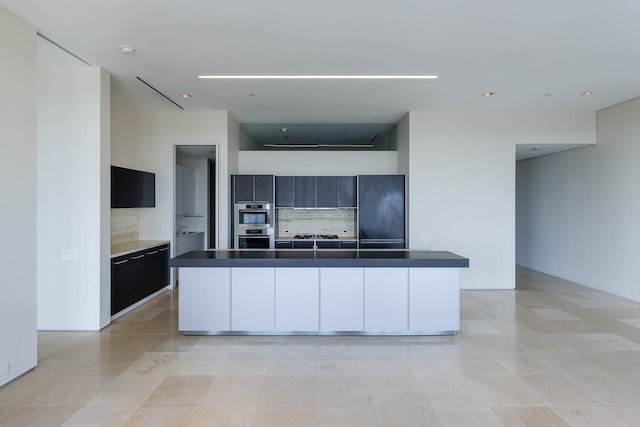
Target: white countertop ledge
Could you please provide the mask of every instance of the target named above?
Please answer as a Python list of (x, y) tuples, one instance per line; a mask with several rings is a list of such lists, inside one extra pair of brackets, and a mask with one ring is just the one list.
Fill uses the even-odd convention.
[(136, 240), (138, 241), (129, 242), (121, 244), (113, 245), (111, 247), (111, 258), (115, 258), (121, 256), (159, 246), (171, 243), (169, 241), (161, 240)]

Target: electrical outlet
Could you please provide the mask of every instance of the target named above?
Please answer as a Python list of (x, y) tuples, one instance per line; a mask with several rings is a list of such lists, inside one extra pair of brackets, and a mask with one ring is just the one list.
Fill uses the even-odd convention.
[(61, 253), (61, 259), (64, 260), (78, 260), (79, 258), (79, 251), (77, 250), (62, 250)]
[(9, 373), (9, 364), (5, 364), (0, 366), (0, 376), (3, 376)]
[(430, 235), (421, 235), (420, 238), (421, 242), (424, 243), (430, 243), (432, 239), (432, 236)]
[(57, 260), (58, 258), (58, 254), (57, 250), (52, 250), (51, 253), (51, 259), (53, 260)]

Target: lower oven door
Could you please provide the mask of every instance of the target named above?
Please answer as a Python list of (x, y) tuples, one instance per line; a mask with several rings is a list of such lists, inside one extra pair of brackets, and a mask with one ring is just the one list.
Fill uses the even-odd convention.
[(241, 249), (274, 249), (274, 241), (273, 236), (237, 236), (236, 240), (236, 248)]

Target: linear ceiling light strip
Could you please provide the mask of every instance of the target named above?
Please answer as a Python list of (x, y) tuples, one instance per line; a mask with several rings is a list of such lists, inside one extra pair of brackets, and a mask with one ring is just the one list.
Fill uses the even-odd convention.
[(139, 77), (136, 77), (137, 79), (152, 89), (167, 100), (182, 110), (184, 110), (184, 108), (168, 97), (151, 85)]
[(435, 75), (199, 75), (198, 78), (203, 79), (436, 79), (439, 77)]
[(372, 144), (262, 144), (265, 146), (263, 147), (276, 148), (330, 148), (371, 148), (375, 146)]

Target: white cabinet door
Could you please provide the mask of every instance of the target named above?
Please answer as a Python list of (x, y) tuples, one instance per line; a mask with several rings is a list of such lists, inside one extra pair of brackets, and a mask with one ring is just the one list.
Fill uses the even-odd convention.
[(177, 183), (176, 188), (176, 214), (179, 215), (190, 214), (195, 213), (195, 170), (186, 166), (176, 165), (176, 179)]
[(458, 280), (458, 268), (409, 268), (409, 290), (410, 294), (409, 317), (409, 331), (435, 332), (456, 331), (460, 330), (460, 294)]
[(364, 323), (363, 315), (364, 305), (364, 275), (363, 268), (320, 268), (320, 285), (321, 289), (320, 296), (320, 323), (322, 331), (363, 331)]
[(235, 331), (274, 331), (275, 319), (275, 268), (233, 268), (231, 275), (232, 290), (231, 301), (231, 328)]
[(275, 273), (275, 331), (319, 331), (319, 268), (276, 268)]
[(180, 281), (178, 289), (179, 294), (178, 329), (182, 331), (230, 331), (230, 268), (197, 268), (181, 267), (180, 272)]
[(364, 298), (365, 304), (364, 308), (365, 330), (383, 332), (406, 332), (408, 328), (408, 268), (365, 268), (364, 275), (365, 294)]

